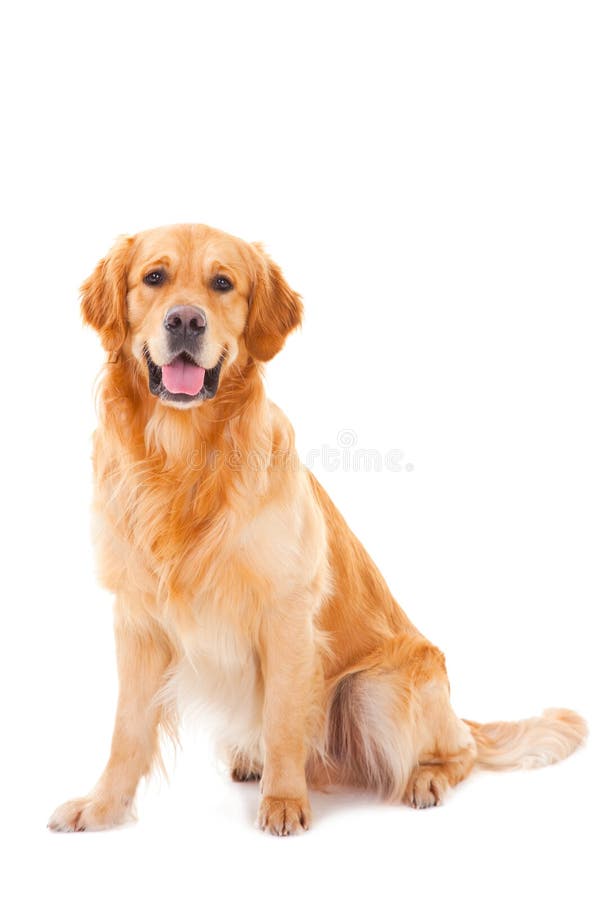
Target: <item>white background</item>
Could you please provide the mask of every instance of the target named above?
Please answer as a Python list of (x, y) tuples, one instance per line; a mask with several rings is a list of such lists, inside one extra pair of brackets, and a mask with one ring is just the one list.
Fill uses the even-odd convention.
[[(326, 2), (68, 3), (13, 3), (3, 26), (2, 406), (3, 540), (2, 894), (12, 897), (317, 897), (402, 896), (521, 897), (596, 896), (598, 669), (599, 428), (598, 421), (599, 7), (586, 2)], [(111, 599), (95, 585), (88, 529), (93, 381), (103, 359), (96, 336), (79, 325), (78, 286), (118, 234), (176, 221), (203, 221), (267, 246), (306, 301), (305, 326), (269, 368), (269, 390), (296, 426), (301, 454), (336, 444), (340, 430), (352, 429), (361, 448), (400, 449), (413, 471), (345, 472), (313, 467), (381, 568), (410, 617), (446, 653), (457, 713), (480, 720), (528, 716), (549, 705), (570, 705), (587, 716), (593, 730), (587, 748), (559, 766), (533, 773), (477, 775), (461, 786), (443, 808), (422, 812), (382, 805), (369, 798), (314, 796), (315, 828), (300, 839), (276, 840), (253, 829), (258, 788), (228, 784), (203, 733), (186, 734), (168, 789), (154, 781), (140, 794), (140, 824), (105, 834), (53, 835), (44, 826), (54, 805), (91, 788), (107, 756), (116, 691), (111, 632)]]

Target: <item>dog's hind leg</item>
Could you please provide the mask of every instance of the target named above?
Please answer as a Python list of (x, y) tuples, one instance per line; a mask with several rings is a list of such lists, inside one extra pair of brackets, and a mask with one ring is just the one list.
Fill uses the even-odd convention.
[(452, 759), (430, 762), (421, 762), (412, 770), (404, 795), (404, 802), (416, 809), (421, 809), (439, 805), (448, 789), (466, 778), (474, 766), (474, 754), (471, 748), (466, 747), (457, 751)]
[(230, 751), (229, 760), (230, 775), (233, 781), (240, 782), (259, 781), (262, 776), (262, 765), (252, 760), (243, 751), (237, 750)]
[(413, 806), (420, 808), (439, 804), (448, 787), (456, 784), (468, 775), (474, 764), (476, 749), (470, 730), (451, 709), (444, 658), (440, 651), (419, 636), (407, 635), (388, 642), (376, 653), (339, 679), (333, 690), (329, 709), (327, 744), (335, 780), (376, 790), (382, 796), (393, 801), (403, 800)]

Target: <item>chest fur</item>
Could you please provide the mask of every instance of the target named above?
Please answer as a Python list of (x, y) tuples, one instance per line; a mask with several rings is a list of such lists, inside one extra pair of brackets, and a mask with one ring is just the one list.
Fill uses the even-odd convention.
[(323, 520), (309, 494), (306, 476), (300, 471), (288, 477), (283, 491), (280, 478), (267, 480), (264, 474), (234, 477), (229, 472), (193, 471), (160, 471), (147, 462), (116, 460), (97, 481), (95, 528), (101, 580), (111, 591), (150, 594), (161, 604), (170, 601), (193, 604), (205, 594), (239, 598), (244, 603), (270, 602), (304, 589), (326, 566), (326, 543)]
[(321, 602), (327, 577), (327, 555), (323, 518), (313, 499), (304, 471), (273, 473), (243, 471), (236, 477), (229, 472), (163, 470), (150, 460), (130, 461), (114, 457), (107, 463), (100, 458), (95, 506), (96, 538), (100, 576), (105, 586), (124, 598), (132, 615), (149, 615), (159, 620), (179, 654), (164, 690), (165, 699), (187, 710), (209, 713), (222, 740), (232, 746), (245, 747), (250, 755), (259, 753), (263, 686), (258, 652), (261, 623), (269, 610), (291, 604), (307, 604), (306, 615)]

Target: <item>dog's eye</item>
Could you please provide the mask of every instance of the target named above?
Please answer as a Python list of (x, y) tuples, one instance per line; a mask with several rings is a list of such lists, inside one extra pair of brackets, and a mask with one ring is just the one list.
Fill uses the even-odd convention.
[(232, 290), (233, 286), (232, 282), (225, 276), (219, 275), (214, 278), (212, 282), (212, 286), (213, 290), (220, 292), (226, 292)]
[(160, 270), (154, 270), (149, 272), (144, 276), (143, 281), (146, 285), (152, 286), (156, 286), (160, 285), (164, 283), (166, 277), (164, 271)]

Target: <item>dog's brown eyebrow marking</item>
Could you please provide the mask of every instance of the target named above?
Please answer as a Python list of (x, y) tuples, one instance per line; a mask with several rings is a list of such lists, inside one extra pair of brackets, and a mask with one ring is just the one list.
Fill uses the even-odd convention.
[(143, 264), (139, 274), (139, 278), (137, 279), (136, 284), (142, 281), (146, 276), (148, 274), (154, 270), (162, 268), (169, 270), (172, 266), (173, 261), (171, 257), (164, 255), (149, 262)]
[(148, 263), (145, 263), (143, 267), (143, 271), (147, 271), (160, 266), (170, 266), (172, 263), (172, 258), (165, 255), (154, 260)]
[(236, 267), (235, 264), (223, 262), (216, 258), (210, 261), (207, 267), (209, 273), (213, 275), (218, 272), (235, 275), (239, 274), (239, 267)]
[(245, 273), (243, 262), (239, 261), (231, 261), (225, 262), (218, 256), (216, 256), (207, 261), (205, 270), (207, 278), (212, 278), (218, 274), (222, 274), (232, 279), (237, 285), (243, 280)]

